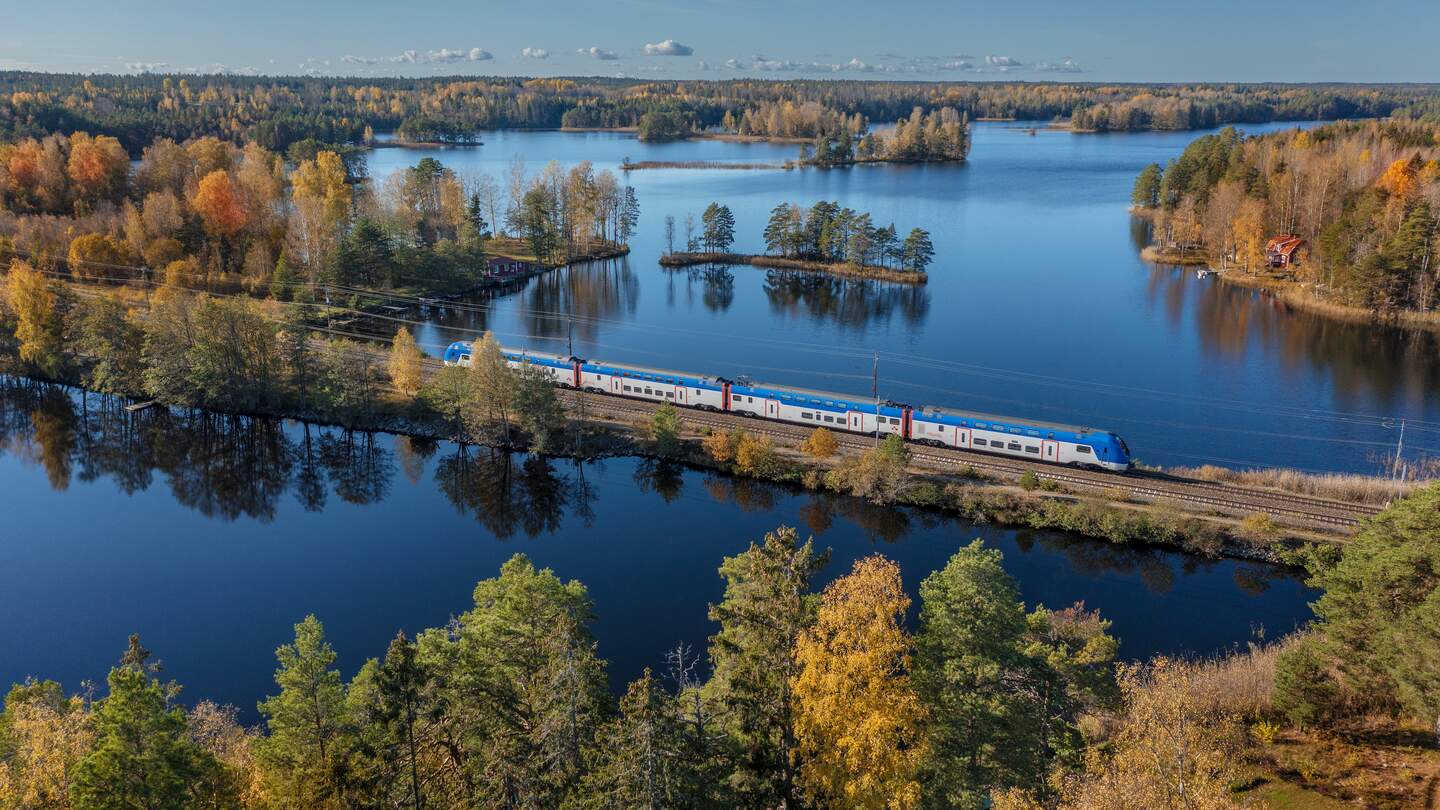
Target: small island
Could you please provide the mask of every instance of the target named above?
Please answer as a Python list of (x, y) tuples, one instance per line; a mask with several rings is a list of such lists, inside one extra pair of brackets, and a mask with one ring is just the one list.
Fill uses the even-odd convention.
[(884, 228), (873, 225), (870, 214), (839, 206), (838, 202), (822, 201), (808, 208), (785, 202), (773, 208), (765, 232), (766, 254), (746, 254), (729, 251), (734, 239), (735, 219), (728, 206), (712, 202), (702, 214), (700, 235), (696, 235), (693, 215), (685, 216), (685, 251), (675, 251), (675, 217), (665, 217), (666, 253), (659, 259), (663, 267), (680, 267), (705, 264), (745, 265), (784, 270), (824, 273), (836, 276), (922, 285), (928, 281), (926, 269), (933, 260), (934, 250), (929, 231), (914, 227), (902, 240), (893, 223)]

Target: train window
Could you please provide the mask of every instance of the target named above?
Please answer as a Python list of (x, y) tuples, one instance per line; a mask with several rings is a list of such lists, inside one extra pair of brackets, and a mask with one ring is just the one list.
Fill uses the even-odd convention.
[(827, 415), (825, 416), (824, 417), (824, 421), (828, 423), (833, 423), (834, 421), (833, 417)]
[(632, 391), (632, 390), (631, 386), (627, 385), (624, 386), (624, 391), (628, 392)]
[(972, 443), (976, 446), (987, 446), (987, 440), (980, 438), (974, 438)]
[(1084, 454), (1091, 454), (1091, 448), (1085, 445), (1077, 445), (1075, 448), (1076, 452)]
[(1037, 437), (1039, 436), (1039, 432), (1034, 430), (1028, 430), (1027, 433), (1028, 435)]
[(1030, 453), (1039, 454), (1039, 448), (1034, 446), (1026, 446), (1025, 449), (1026, 452)]
[(672, 392), (666, 392), (665, 396), (668, 398), (673, 399), (674, 397), (674, 393)]
[(808, 420), (813, 418), (812, 414), (808, 412), (803, 412), (800, 414), (802, 419), (806, 419)]
[(941, 432), (945, 431), (946, 427), (943, 425), (939, 425), (935, 427), (937, 428), (936, 429)]
[(1022, 432), (1020, 428), (1016, 427), (1013, 427), (1009, 429), (1011, 433), (1013, 433), (1018, 434)]
[(1021, 450), (1021, 444), (1013, 442), (1009, 444), (1007, 449), (1014, 451), (1018, 451)]
[(978, 421), (974, 423), (974, 427), (982, 429), (987, 427), (987, 423)]

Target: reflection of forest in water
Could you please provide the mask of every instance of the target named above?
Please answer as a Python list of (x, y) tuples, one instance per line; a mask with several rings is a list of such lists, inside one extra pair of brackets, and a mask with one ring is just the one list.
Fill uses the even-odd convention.
[(1440, 343), (1435, 332), (1344, 322), (1293, 308), (1270, 295), (1228, 284), (1198, 279), (1193, 272), (1163, 267), (1152, 269), (1146, 296), (1151, 306), (1161, 308), (1172, 325), (1184, 324), (1187, 311), (1193, 310), (1200, 345), (1209, 354), (1240, 358), (1259, 347), (1273, 347), (1283, 364), (1293, 370), (1311, 370), (1330, 376), (1338, 402), (1353, 400), (1360, 404), (1372, 398), (1382, 404), (1404, 401), (1423, 412), (1426, 400), (1440, 394)]
[[(384, 434), (361, 433), (291, 422), (218, 414), (197, 409), (125, 411), (124, 400), (13, 378), (0, 378), (0, 453), (40, 467), (55, 490), (67, 490), (73, 481), (111, 480), (125, 495), (145, 491), (162, 479), (177, 504), (215, 519), (273, 521), (288, 494), (306, 511), (322, 511), (333, 497), (351, 505), (379, 504), (391, 493), (397, 473), (416, 485), (432, 475), (435, 486), (459, 513), (471, 517), (497, 539), (554, 534), (570, 519), (589, 527), (600, 492), (592, 471), (594, 464), (634, 464), (629, 481), (640, 491), (674, 504), (688, 488), (697, 486), (711, 501), (751, 513), (773, 513), (799, 499), (798, 515), (806, 530), (821, 538), (840, 520), (853, 525), (873, 542), (896, 543), (917, 532), (969, 533), (975, 527), (956, 518), (923, 511), (882, 506), (858, 499), (795, 489), (646, 458), (584, 463)], [(1137, 575), (1153, 594), (1169, 593), (1177, 577), (1218, 563), (1153, 547), (1125, 547), (1054, 532), (1020, 531), (1014, 539), (1023, 554), (1036, 548), (1064, 558), (1072, 570), (1091, 575)], [(1237, 586), (1250, 595), (1263, 592), (1271, 580), (1292, 576), (1286, 570), (1259, 564), (1237, 564), (1233, 575)]]
[[(425, 310), (424, 319), (441, 331), (445, 342), (454, 339), (469, 339), (491, 328), (494, 317), (492, 302), (518, 297), (516, 311), (519, 327), (535, 349), (563, 351), (573, 323), (574, 339), (590, 342), (598, 341), (601, 326), (630, 318), (634, 315), (639, 294), (639, 280), (631, 270), (627, 258), (586, 262), (545, 272), (532, 278), (479, 291), (456, 303), (438, 305)], [(514, 336), (502, 334), (502, 339), (515, 340)]]
[[(929, 311), (929, 292), (923, 286), (838, 278), (819, 274), (766, 269), (763, 289), (771, 314), (791, 319), (807, 319), (818, 322), (832, 322), (846, 329), (860, 329), (876, 323), (883, 323), (898, 315), (908, 326), (922, 322)], [(679, 302), (691, 307), (697, 302), (713, 313), (727, 311), (735, 301), (735, 270), (725, 265), (698, 265), (666, 271), (670, 279), (666, 287), (667, 305), (673, 308)], [(760, 273), (756, 269), (742, 268), (738, 272)]]

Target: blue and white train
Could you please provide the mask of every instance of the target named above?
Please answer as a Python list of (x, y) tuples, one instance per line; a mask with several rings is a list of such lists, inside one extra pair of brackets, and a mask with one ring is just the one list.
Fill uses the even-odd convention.
[[(1068, 425), (884, 401), (879, 404), (848, 395), (658, 369), (504, 348), (502, 354), (513, 368), (526, 363), (548, 375), (558, 386), (650, 401), (671, 402), (678, 406), (747, 416), (868, 435), (893, 433), (918, 444), (978, 451), (1048, 463), (1100, 468), (1121, 472), (1131, 469), (1130, 449), (1120, 437), (1112, 432)], [(469, 366), (473, 343), (461, 341), (450, 344), (443, 358), (447, 365)]]

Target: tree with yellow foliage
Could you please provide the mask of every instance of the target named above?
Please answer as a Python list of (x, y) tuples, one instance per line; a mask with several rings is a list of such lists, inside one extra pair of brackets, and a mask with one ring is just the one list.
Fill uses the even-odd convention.
[(414, 397), (419, 390), (422, 382), (422, 362), (423, 356), (415, 340), (408, 329), (402, 326), (394, 336), (388, 362), (388, 370), (394, 387), (407, 397)]
[(16, 319), (15, 337), (19, 342), (19, 358), (41, 376), (56, 378), (65, 364), (64, 318), (67, 301), (62, 289), (24, 261), (12, 259), (5, 290), (8, 305)]
[(909, 808), (919, 806), (920, 786), (916, 776), (924, 754), (920, 729), (925, 713), (908, 675), (910, 641), (902, 626), (909, 603), (897, 564), (877, 554), (857, 561), (850, 574), (837, 580), (824, 590), (815, 625), (799, 635), (794, 653), (800, 669), (791, 682), (796, 701), (794, 722), (802, 788), (814, 805), (835, 808)]
[(71, 242), (67, 255), (67, 262), (71, 273), (78, 277), (91, 279), (122, 276), (126, 273), (126, 268), (130, 263), (126, 247), (112, 236), (96, 233), (79, 235)]
[(834, 455), (838, 449), (838, 442), (831, 431), (823, 427), (817, 427), (806, 439), (801, 448), (807, 455), (816, 460), (826, 459)]
[(66, 697), (58, 684), (50, 680), (13, 686), (4, 701), (4, 711), (0, 715), (0, 729), (4, 732), (5, 756), (0, 759), (0, 808), (53, 808), (57, 810), (70, 807), (70, 772), (89, 752), (95, 740), (95, 733), (89, 712), (80, 697)]
[(1243, 737), (1243, 725), (1194, 684), (1193, 667), (1160, 656), (1149, 663), (1121, 666), (1118, 678), (1125, 705), (1119, 728), (1105, 748), (1091, 748), (1084, 775), (1064, 786), (1061, 807), (1079, 810), (1118, 810), (1142, 807), (1193, 810), (1218, 810), (1235, 807), (1229, 787), (1236, 776), (1236, 764)]

